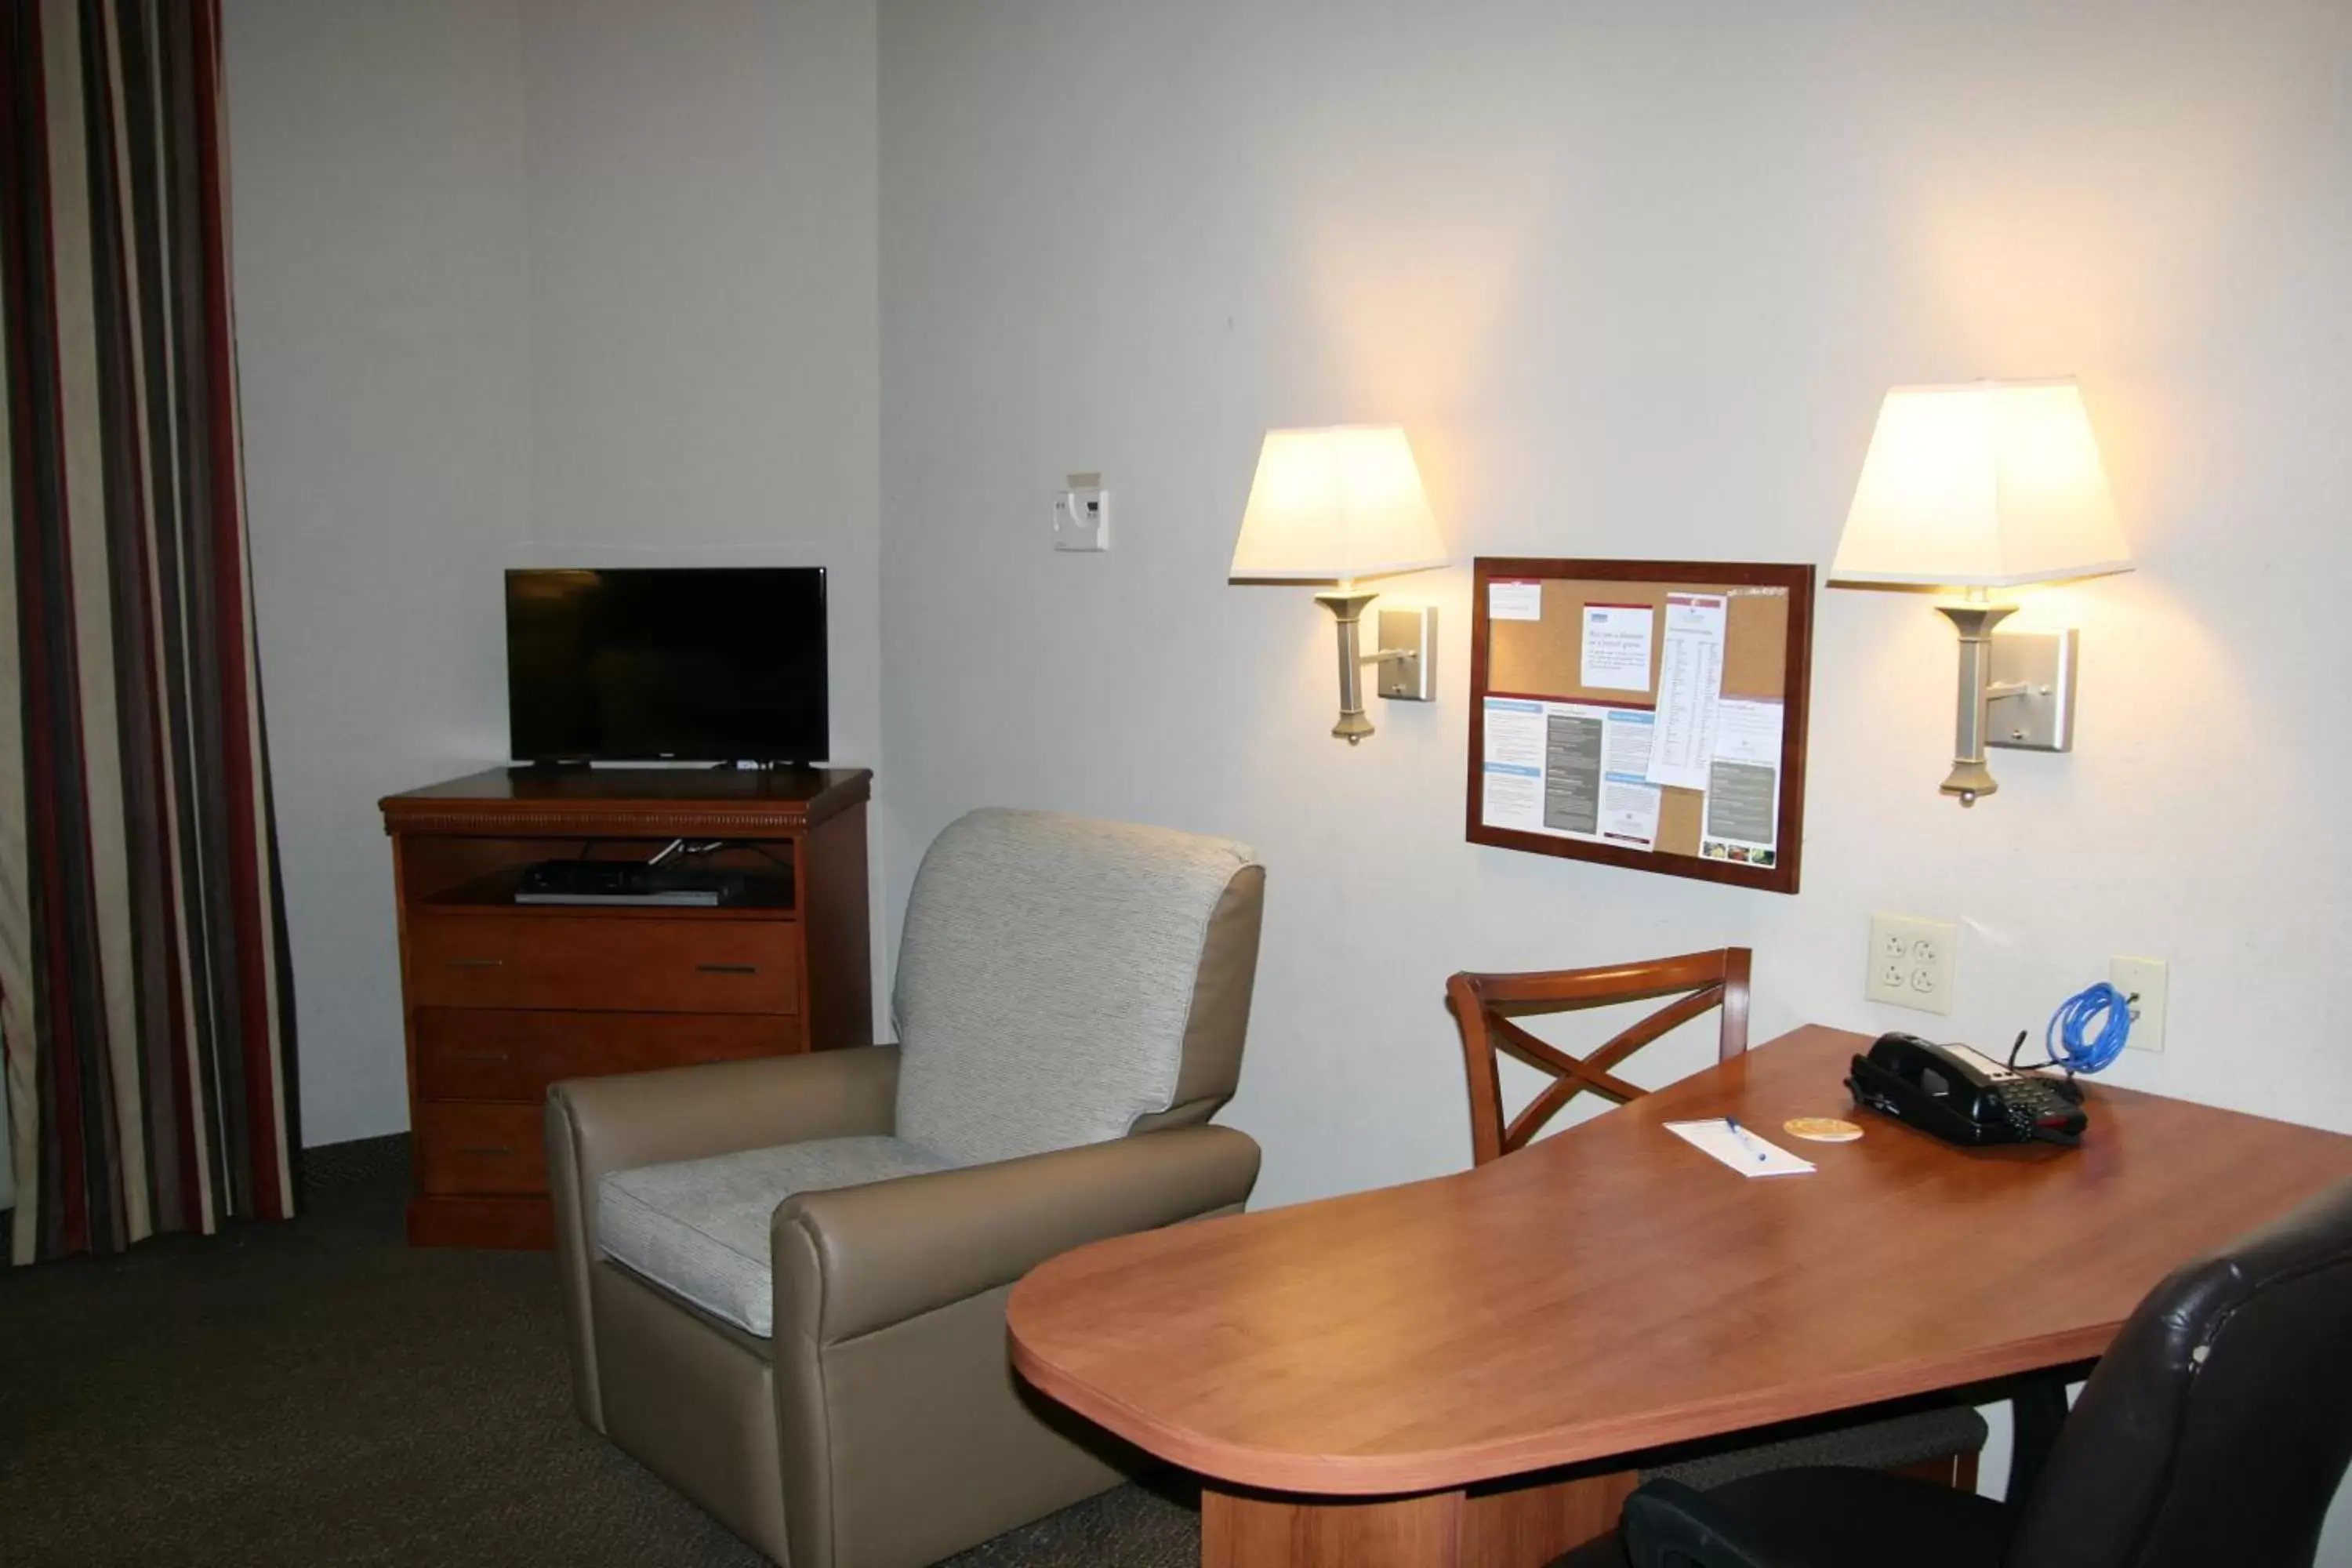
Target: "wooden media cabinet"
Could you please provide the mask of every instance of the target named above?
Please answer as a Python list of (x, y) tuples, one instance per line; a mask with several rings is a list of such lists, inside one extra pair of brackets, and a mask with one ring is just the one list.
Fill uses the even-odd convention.
[[(415, 1172), (406, 1229), (412, 1245), (549, 1247), (552, 1232), (541, 1118), (546, 1088), (556, 1079), (872, 1044), (866, 822), (871, 776), (866, 770), (514, 769), (494, 769), (382, 801), (394, 860)], [(746, 877), (744, 896), (719, 906), (530, 904), (514, 898), (527, 866), (572, 857), (643, 862), (675, 839), (724, 844), (693, 864)]]

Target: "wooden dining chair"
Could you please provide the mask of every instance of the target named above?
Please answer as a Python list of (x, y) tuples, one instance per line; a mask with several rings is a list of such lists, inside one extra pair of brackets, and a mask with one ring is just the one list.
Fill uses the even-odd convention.
[[(1718, 1060), (1728, 1060), (1747, 1050), (1751, 952), (1745, 948), (1727, 948), (1643, 963), (1573, 970), (1500, 974), (1456, 973), (1448, 981), (1448, 1001), (1459, 1026), (1469, 1083), (1475, 1164), (1482, 1166), (1526, 1146), (1576, 1095), (1589, 1090), (1621, 1105), (1648, 1093), (1612, 1070), (1627, 1058), (1684, 1024), (1719, 1008)], [(1983, 1419), (1965, 1405), (1933, 1405), (1916, 1408), (1832, 1415), (1818, 1421), (1735, 1434), (1682, 1450), (1640, 1470), (1643, 1481), (1664, 1479), (1706, 1488), (1763, 1473), (1810, 1466), (1840, 1466), (1898, 1471), (1968, 1490), (1974, 1488), (1977, 1458), (1988, 1434)], [(1535, 1037), (1515, 1021), (1517, 1017), (1664, 998), (1675, 998), (1580, 1058)], [(1505, 1121), (1496, 1058), (1505, 1052), (1553, 1079), (1517, 1117)], [(1622, 1548), (1611, 1542), (1599, 1556), (1573, 1559), (1577, 1568), (1622, 1562)]]
[[(1654, 961), (1587, 969), (1493, 974), (1457, 973), (1447, 983), (1448, 1001), (1460, 1030), (1470, 1090), (1474, 1163), (1482, 1165), (1525, 1146), (1579, 1093), (1590, 1090), (1621, 1105), (1647, 1092), (1612, 1071), (1626, 1058), (1684, 1024), (1719, 1007), (1718, 1060), (1727, 1060), (1747, 1049), (1751, 950), (1727, 948)], [(1664, 998), (1677, 997), (1580, 1059), (1538, 1038), (1514, 1021), (1517, 1017)], [(1554, 1079), (1517, 1115), (1505, 1122), (1496, 1061), (1505, 1052)]]

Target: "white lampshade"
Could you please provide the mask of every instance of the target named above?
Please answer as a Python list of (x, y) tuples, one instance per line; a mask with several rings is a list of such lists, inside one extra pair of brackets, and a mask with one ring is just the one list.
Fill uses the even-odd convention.
[(2130, 570), (2131, 564), (2079, 388), (2072, 379), (1895, 388), (1883, 404), (1830, 575), (1832, 581), (1982, 587), (1998, 587)]
[(1448, 559), (1403, 430), (1395, 425), (1271, 430), (1265, 438), (1228, 575), (1236, 579), (1348, 580), (1445, 565)]

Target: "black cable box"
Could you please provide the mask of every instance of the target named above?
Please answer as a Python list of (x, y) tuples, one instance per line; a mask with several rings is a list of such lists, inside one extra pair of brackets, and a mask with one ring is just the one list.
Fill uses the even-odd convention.
[(638, 863), (572, 859), (536, 863), (527, 868), (514, 898), (517, 903), (556, 904), (618, 904), (688, 906), (717, 906), (738, 901), (745, 892), (748, 879), (740, 873), (643, 865)]

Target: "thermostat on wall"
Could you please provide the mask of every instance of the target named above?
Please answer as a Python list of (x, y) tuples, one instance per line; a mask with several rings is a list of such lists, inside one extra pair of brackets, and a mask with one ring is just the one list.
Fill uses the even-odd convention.
[(1054, 548), (1065, 552), (1105, 552), (1108, 547), (1108, 492), (1100, 473), (1072, 473), (1066, 477), (1069, 487), (1057, 494), (1054, 506)]

